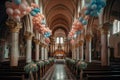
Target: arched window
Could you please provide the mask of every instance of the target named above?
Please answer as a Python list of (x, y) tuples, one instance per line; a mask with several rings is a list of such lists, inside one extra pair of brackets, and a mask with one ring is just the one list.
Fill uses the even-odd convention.
[(120, 32), (120, 21), (116, 20), (114, 20), (113, 25), (113, 34), (115, 34), (119, 32)]
[(58, 44), (60, 40), (59, 41), (59, 37), (56, 38), (56, 43)]
[(63, 44), (63, 37), (60, 37), (60, 43)]

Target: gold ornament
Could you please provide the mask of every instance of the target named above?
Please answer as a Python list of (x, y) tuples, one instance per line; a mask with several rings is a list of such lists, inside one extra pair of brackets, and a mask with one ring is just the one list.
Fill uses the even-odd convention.
[(11, 32), (19, 32), (19, 31), (22, 27), (21, 23), (15, 21), (11, 19), (8, 19), (6, 22), (6, 24), (9, 28)]
[(91, 41), (92, 37), (92, 35), (90, 34), (86, 34), (86, 41)]
[(30, 32), (26, 31), (24, 35), (25, 37), (25, 39), (32, 40), (33, 34)]
[(38, 39), (34, 39), (35, 44), (39, 44), (38, 45), (40, 44), (40, 40)]
[(102, 34), (106, 34), (107, 35), (110, 27), (111, 25), (111, 24), (107, 22), (105, 23), (104, 23), (102, 28), (100, 29), (101, 33)]
[(81, 40), (79, 42), (79, 46), (83, 46), (84, 42), (85, 41)]

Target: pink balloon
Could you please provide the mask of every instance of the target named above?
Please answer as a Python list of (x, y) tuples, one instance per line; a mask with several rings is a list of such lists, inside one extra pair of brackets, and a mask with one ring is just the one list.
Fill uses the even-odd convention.
[(12, 2), (11, 4), (13, 9), (19, 9), (19, 6)]
[(20, 23), (20, 16), (16, 15), (15, 17), (14, 15), (15, 20), (19, 21)]
[(14, 13), (20, 15), (18, 14), (22, 14), (21, 13), (19, 9), (15, 9), (14, 12)]
[(11, 16), (12, 14), (13, 16), (13, 9), (11, 8), (7, 8), (6, 10), (7, 14)]
[(42, 20), (43, 18), (44, 20), (44, 15), (42, 14), (40, 14)]
[(27, 4), (26, 0), (22, 0), (22, 3), (26, 6), (28, 6), (28, 2)]
[(31, 10), (31, 7), (27, 7), (27, 10), (26, 8), (27, 13), (31, 12), (32, 8)]
[(12, 3), (8, 1), (7, 0), (5, 4), (6, 8), (11, 8), (12, 7)]
[(45, 38), (45, 42), (48, 43), (50, 43), (50, 39), (49, 38)]
[(27, 14), (27, 12), (26, 11), (22, 11), (23, 16)]
[(26, 10), (26, 8), (27, 8), (25, 4), (21, 3), (23, 4), (20, 4), (20, 9), (22, 10)]
[(35, 8), (38, 8), (39, 6), (37, 4), (33, 3), (31, 3), (31, 6)]

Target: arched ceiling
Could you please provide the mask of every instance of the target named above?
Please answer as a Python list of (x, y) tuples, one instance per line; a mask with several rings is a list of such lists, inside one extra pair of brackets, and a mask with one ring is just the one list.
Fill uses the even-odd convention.
[[(62, 29), (66, 35), (67, 35), (70, 30), (71, 26), (72, 26), (72, 22), (73, 22), (75, 16), (74, 16), (76, 12), (76, 5), (78, 0), (43, 0), (43, 11), (46, 18), (47, 24), (49, 28), (53, 31), (53, 35), (56, 31), (60, 31), (56, 29)], [(62, 31), (57, 35), (59, 36), (63, 33)]]

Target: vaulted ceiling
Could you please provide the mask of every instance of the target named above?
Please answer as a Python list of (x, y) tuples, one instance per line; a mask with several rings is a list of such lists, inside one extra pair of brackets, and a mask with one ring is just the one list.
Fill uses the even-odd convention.
[[(60, 31), (56, 29), (62, 29), (65, 33), (67, 35), (71, 28), (73, 20), (74, 20), (75, 12), (76, 14), (77, 5), (76, 5), (78, 0), (43, 0), (43, 11), (46, 17), (47, 24), (49, 28), (53, 31), (53, 35), (56, 31)], [(62, 31), (61, 32), (62, 34)]]

